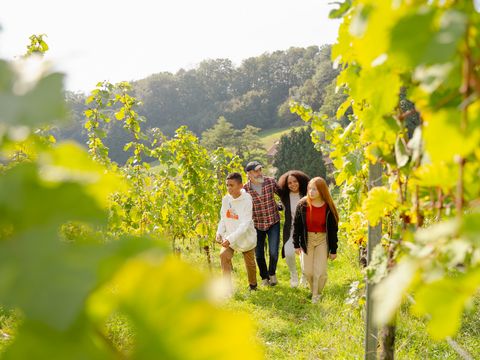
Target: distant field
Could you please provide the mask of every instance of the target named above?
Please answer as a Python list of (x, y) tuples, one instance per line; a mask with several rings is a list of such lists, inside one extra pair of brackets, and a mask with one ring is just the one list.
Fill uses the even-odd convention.
[(279, 140), (281, 136), (286, 134), (290, 132), (292, 129), (296, 129), (304, 127), (305, 126), (295, 126), (293, 127), (289, 127), (265, 130), (260, 132), (259, 135), (264, 145), (267, 150), (271, 148), (276, 141)]

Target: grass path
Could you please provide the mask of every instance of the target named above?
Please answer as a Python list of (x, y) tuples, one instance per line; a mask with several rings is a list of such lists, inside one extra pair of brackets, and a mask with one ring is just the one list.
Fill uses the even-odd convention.
[[(362, 338), (362, 325), (359, 320), (360, 314), (344, 303), (351, 283), (360, 277), (360, 272), (350, 263), (352, 259), (343, 257), (337, 261), (329, 263), (329, 279), (321, 302), (315, 305), (311, 304), (310, 293), (307, 288), (290, 289), (289, 284), (289, 277), (286, 265), (283, 259), (279, 261), (279, 285), (271, 288), (262, 288), (255, 293), (250, 294), (246, 291), (237, 292), (236, 296), (227, 306), (233, 309), (246, 311), (253, 315), (258, 325), (258, 335), (265, 345), (266, 357), (270, 359), (294, 358), (298, 359), (325, 358), (352, 358), (351, 354), (362, 354), (362, 342), (357, 340)], [(241, 270), (241, 262), (235, 266)], [(241, 275), (242, 285), (244, 280)]]
[[(280, 283), (275, 287), (262, 287), (256, 292), (248, 292), (245, 270), (242, 255), (236, 254), (234, 258), (234, 277), (237, 290), (233, 298), (226, 303), (226, 307), (236, 311), (247, 312), (257, 324), (257, 336), (264, 345), (267, 359), (363, 359), (363, 348), (364, 328), (363, 311), (346, 304), (351, 282), (363, 278), (357, 262), (356, 251), (340, 243), (341, 251), (337, 260), (329, 263), (328, 273), (329, 278), (321, 301), (317, 304), (311, 304), (309, 291), (305, 288), (291, 289), (289, 285), (289, 277), (285, 259), (279, 259), (277, 275)], [(396, 347), (396, 359), (460, 359), (453, 349), (445, 341), (435, 342), (427, 335), (425, 321), (409, 314), (407, 305), (404, 305), (398, 317)], [(462, 346), (476, 359), (480, 359), (480, 295), (471, 311), (465, 315), (461, 331), (455, 340)], [(214, 257), (215, 274), (220, 274), (218, 256)]]

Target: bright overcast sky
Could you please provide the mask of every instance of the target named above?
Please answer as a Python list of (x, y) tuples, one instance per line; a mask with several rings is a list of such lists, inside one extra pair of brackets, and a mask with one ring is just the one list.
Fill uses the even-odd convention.
[(112, 82), (136, 80), (161, 71), (175, 72), (181, 68), (191, 69), (204, 59), (229, 58), (237, 65), (245, 58), (277, 50), (285, 50), (292, 46), (304, 47), (335, 42), (338, 22), (327, 19), (331, 7), (328, 0), (163, 0), (84, 0), (80, 1), (56, 0), (5, 0), (0, 15), (0, 57), (9, 59), (24, 53), (30, 34), (47, 34), (46, 40), (50, 47), (47, 58), (53, 61), (57, 69), (67, 73), (66, 89), (85, 91), (91, 90), (99, 80), (108, 80)]

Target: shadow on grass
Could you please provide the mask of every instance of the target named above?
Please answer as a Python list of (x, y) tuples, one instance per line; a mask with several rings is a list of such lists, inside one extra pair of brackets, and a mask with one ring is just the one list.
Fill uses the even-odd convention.
[(311, 293), (309, 288), (300, 287), (298, 288), (291, 288), (287, 285), (280, 284), (273, 287), (261, 287), (255, 292), (241, 291), (236, 293), (234, 299), (239, 302), (248, 302), (255, 306), (263, 308), (265, 310), (272, 311), (273, 315), (288, 321), (295, 321), (313, 313), (317, 313), (321, 316), (326, 314), (327, 311), (337, 311), (346, 307), (345, 303), (352, 280), (348, 279), (341, 283), (335, 283), (327, 284), (323, 292), (322, 298), (318, 304), (311, 304)]

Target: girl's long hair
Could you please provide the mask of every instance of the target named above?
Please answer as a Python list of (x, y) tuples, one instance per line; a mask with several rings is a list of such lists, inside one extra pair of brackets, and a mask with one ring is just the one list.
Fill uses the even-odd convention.
[(291, 170), (281, 175), (278, 181), (278, 185), (280, 189), (280, 199), (284, 204), (290, 193), (290, 189), (288, 187), (288, 180), (289, 176), (295, 177), (299, 184), (299, 191), (301, 198), (307, 194), (307, 187), (310, 180), (309, 176), (303, 172), (299, 170)]
[[(316, 177), (311, 179), (308, 185), (314, 184), (316, 187), (322, 198), (327, 204), (330, 210), (333, 214), (338, 224), (339, 216), (335, 205), (332, 198), (327, 184), (325, 180), (321, 177)], [(312, 201), (307, 192), (306, 201), (310, 209), (312, 205)]]

